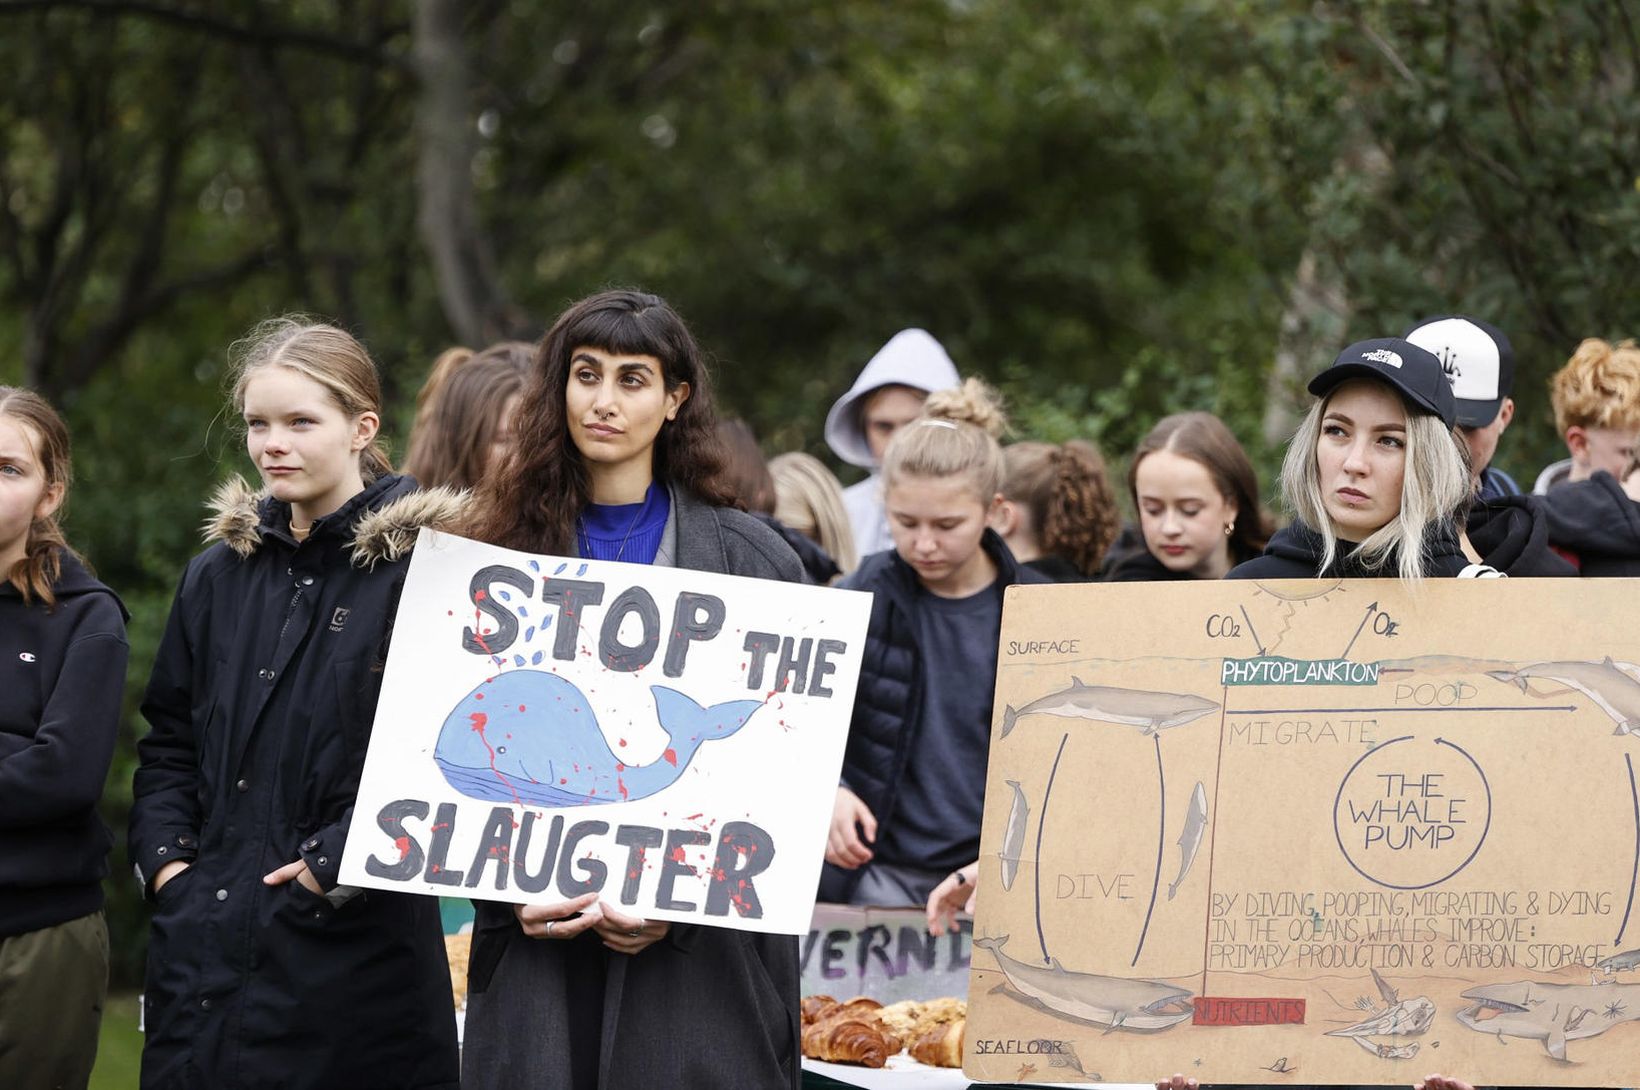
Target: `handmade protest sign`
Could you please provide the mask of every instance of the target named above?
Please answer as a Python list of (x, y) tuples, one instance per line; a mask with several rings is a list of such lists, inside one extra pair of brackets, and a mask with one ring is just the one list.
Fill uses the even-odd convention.
[(807, 932), (853, 701), (870, 599), (865, 594), (667, 568), (530, 555), (423, 530), (409, 567), (341, 872), (344, 884), (520, 903), (551, 903), (596, 890), (606, 902), (636, 916), (790, 934)]
[(1640, 798), (1635, 768), (1640, 739), (1640, 633), (1632, 618), (1639, 581), (1429, 581), (1411, 593), (1397, 581), (1318, 580), (1011, 588), (1004, 617), (974, 935), (965, 1072), (984, 1080), (1136, 1079), (1181, 1070), (1206, 1082), (1407, 1084), (1436, 1069), (1478, 1084), (1630, 1085), (1640, 1049)]

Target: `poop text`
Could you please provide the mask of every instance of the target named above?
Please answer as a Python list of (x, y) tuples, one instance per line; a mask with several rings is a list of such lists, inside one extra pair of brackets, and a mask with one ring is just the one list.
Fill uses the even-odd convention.
[[(623, 589), (606, 607), (597, 627), (598, 661), (611, 671), (634, 672), (650, 665), (660, 653), (665, 677), (682, 677), (690, 645), (716, 639), (722, 634), (726, 613), (725, 602), (715, 595), (686, 591), (678, 594), (672, 608), (670, 624), (663, 629), (660, 607), (651, 593), (640, 585)], [(832, 698), (828, 680), (836, 668), (836, 659), (847, 653), (847, 642), (749, 630), (744, 637), (746, 687)], [(470, 582), (469, 595), (476, 610), (494, 621), (494, 631), (482, 632), (473, 626), (463, 629), (462, 647), (477, 655), (500, 656), (518, 639), (520, 623), (514, 612), (495, 598), (495, 584), (512, 586), (527, 596), (536, 596), (536, 576), (506, 565), (490, 565), (476, 571)], [(588, 612), (603, 605), (607, 589), (603, 582), (541, 577), (538, 598), (558, 613), (550, 656), (561, 661), (574, 661), (581, 626)], [(663, 631), (666, 635), (664, 654), (661, 649)]]
[[(518, 818), (510, 805), (493, 807), (471, 851), (454, 849), (455, 843), (472, 843), (470, 831), (458, 828), (458, 807), (441, 802), (429, 827), (429, 802), (402, 798), (381, 807), (376, 822), (393, 846), (386, 860), (380, 850), (365, 859), (365, 871), (374, 878), (410, 883), (420, 881), (457, 890), (475, 889), (488, 880), (496, 892), (514, 888), (529, 895), (552, 889), (564, 899), (607, 890), (618, 893), (620, 904), (726, 917), (732, 907), (742, 918), (762, 918), (763, 910), (754, 881), (774, 861), (775, 845), (767, 830), (746, 821), (725, 822), (715, 834), (702, 828), (656, 828), (591, 820), (568, 823), (560, 813), (547, 820), (530, 810)], [(426, 828), (427, 847), (410, 827)]]

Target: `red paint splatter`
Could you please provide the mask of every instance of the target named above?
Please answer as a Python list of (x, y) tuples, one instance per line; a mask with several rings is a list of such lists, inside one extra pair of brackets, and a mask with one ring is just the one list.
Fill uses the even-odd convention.
[(683, 846), (679, 845), (674, 847), (670, 855), (673, 862), (680, 863), (685, 862), (685, 852)]
[(690, 821), (695, 821), (699, 819), (703, 816), (703, 813), (696, 813), (688, 816), (685, 820)]
[(527, 709), (525, 704), (519, 704), (517, 709), (519, 713), (524, 713)]
[(399, 849), (401, 862), (410, 854), (411, 840), (408, 836), (400, 836), (395, 839), (395, 846)]
[(619, 776), (617, 776), (617, 782), (618, 790), (624, 802), (628, 797), (628, 790), (623, 779)]
[[(498, 780), (504, 784), (511, 795), (515, 805), (522, 806), (522, 801), (513, 784), (496, 766), (497, 753), (486, 737), (487, 715), (482, 712), (469, 713), (473, 731), (478, 734), (488, 754), (489, 767)], [(482, 698), (482, 694), (474, 694), (478, 698)]]
[(624, 772), (626, 766), (620, 762), (616, 762), (615, 769), (617, 773)]
[(674, 766), (678, 763), (677, 755), (674, 749), (669, 748), (664, 751), (662, 757), (669, 763)]
[(567, 784), (567, 778), (561, 778), (559, 782), (562, 785)]
[(480, 589), (473, 594), (473, 601), (482, 601), (486, 600), (488, 596), (485, 590)]
[(434, 863), (429, 866), (429, 873), (439, 873), (442, 869), (439, 864)]
[(621, 747), (626, 747), (627, 743), (626, 739), (622, 738), (618, 740), (618, 745)]
[(474, 700), (481, 700), (485, 699), (485, 694), (481, 693), (474, 693)]

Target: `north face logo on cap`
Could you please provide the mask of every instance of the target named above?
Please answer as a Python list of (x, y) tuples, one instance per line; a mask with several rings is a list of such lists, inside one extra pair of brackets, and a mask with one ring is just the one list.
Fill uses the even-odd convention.
[(1399, 354), (1387, 349), (1379, 349), (1363, 353), (1363, 359), (1388, 365), (1400, 369), (1403, 365), (1403, 361)]

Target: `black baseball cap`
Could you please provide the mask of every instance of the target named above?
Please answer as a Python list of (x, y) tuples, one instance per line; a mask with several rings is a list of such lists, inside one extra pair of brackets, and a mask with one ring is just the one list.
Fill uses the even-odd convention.
[(1443, 316), (1424, 320), (1407, 331), (1403, 338), (1434, 353), (1440, 361), (1452, 385), (1457, 408), (1456, 423), (1468, 427), (1485, 427), (1495, 420), (1502, 405), (1512, 392), (1515, 362), (1511, 342), (1500, 330), (1486, 322), (1465, 316)]
[(1379, 338), (1355, 343), (1344, 349), (1331, 366), (1315, 376), (1307, 386), (1310, 393), (1322, 397), (1350, 378), (1369, 378), (1384, 382), (1394, 387), (1413, 408), (1439, 417), (1448, 428), (1453, 427), (1456, 415), (1456, 403), (1453, 390), (1439, 359), (1428, 350), (1401, 338)]

